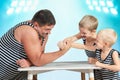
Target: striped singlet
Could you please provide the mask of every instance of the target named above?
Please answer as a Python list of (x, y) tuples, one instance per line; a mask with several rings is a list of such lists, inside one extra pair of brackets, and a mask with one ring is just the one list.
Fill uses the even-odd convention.
[(26, 22), (22, 22), (16, 25), (16, 26), (12, 28), (5, 34), (0, 38), (0, 80), (13, 80), (13, 78), (17, 75), (21, 73), (22, 72), (20, 72), (16, 70), (20, 67), (16, 64), (16, 61), (19, 59), (23, 59), (21, 58), (27, 59), (27, 57), (24, 50), (23, 45), (16, 40), (14, 36), (14, 30), (20, 26), (23, 25), (28, 25), (28, 27), (31, 26), (29, 27), (34, 27), (32, 23)]
[[(120, 80), (120, 76), (119, 72), (114, 72), (104, 68), (98, 70), (94, 70), (95, 78), (95, 80)], [(100, 50), (96, 50), (96, 57), (98, 60), (100, 62), (104, 64), (114, 65), (112, 64), (114, 64), (112, 56), (113, 52), (117, 50), (112, 49), (109, 53), (107, 57), (103, 60), (101, 58), (101, 51)], [(117, 52), (119, 53), (118, 50)]]
[[(86, 55), (89, 57), (95, 58), (96, 56), (95, 51), (85, 50)], [(86, 39), (83, 38), (83, 43), (86, 44)], [(95, 45), (94, 43), (93, 47)]]

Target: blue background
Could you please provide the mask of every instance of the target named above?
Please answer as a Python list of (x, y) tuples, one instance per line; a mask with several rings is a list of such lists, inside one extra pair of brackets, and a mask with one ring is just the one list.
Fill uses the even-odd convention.
[[(67, 37), (71, 36), (79, 32), (78, 24), (81, 19), (84, 15), (92, 15), (96, 17), (98, 19), (99, 23), (98, 27), (97, 32), (102, 29), (107, 28), (112, 28), (116, 31), (118, 35), (118, 39), (116, 43), (113, 46), (113, 48), (118, 49), (116, 50), (120, 51), (120, 46), (119, 48), (120, 40), (120, 17), (120, 0), (3, 0), (5, 1), (0, 0), (0, 6), (1, 4), (0, 11), (0, 37), (12, 27), (21, 21), (30, 20), (35, 13), (36, 12), (39, 10), (43, 9), (47, 9), (51, 10), (54, 15), (56, 20), (56, 24), (50, 35), (48, 42), (46, 46), (46, 52), (49, 52), (58, 50), (57, 43), (58, 41), (62, 40)], [(54, 71), (41, 74), (38, 75), (39, 80), (80, 80), (80, 73), (76, 72), (67, 71), (63, 70), (59, 70), (61, 71)], [(57, 61), (86, 61), (87, 59), (87, 57), (84, 51), (84, 50), (75, 49), (71, 48), (65, 55), (56, 60)], [(110, 10), (111, 8), (115, 8), (117, 12), (114, 15)], [(107, 5), (107, 1), (111, 1), (113, 5), (111, 6)], [(104, 6), (107, 10), (105, 11), (103, 10)], [(100, 1), (103, 1), (103, 4), (100, 3)], [(99, 9), (98, 10), (95, 8), (99, 7)], [(78, 42), (82, 42), (80, 39)], [(91, 3), (87, 3), (87, 1), (89, 2)], [(88, 79), (87, 77), (86, 80)]]

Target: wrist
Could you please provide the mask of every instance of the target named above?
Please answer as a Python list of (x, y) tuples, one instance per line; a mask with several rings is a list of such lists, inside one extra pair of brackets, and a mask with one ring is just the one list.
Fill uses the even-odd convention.
[(60, 49), (59, 51), (61, 55), (62, 54), (63, 55), (64, 54), (68, 51), (64, 49)]
[(33, 66), (33, 64), (29, 59), (28, 62), (29, 66)]

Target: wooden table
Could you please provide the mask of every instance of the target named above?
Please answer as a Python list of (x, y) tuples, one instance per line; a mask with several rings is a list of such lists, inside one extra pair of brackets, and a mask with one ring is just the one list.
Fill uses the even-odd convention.
[(46, 72), (56, 70), (67, 70), (79, 72), (82, 72), (82, 77), (81, 75), (82, 80), (85, 80), (84, 76), (85, 78), (85, 74), (83, 73), (88, 73), (89, 75), (89, 80), (94, 80), (94, 76), (93, 69), (99, 69), (101, 68), (94, 66), (96, 65), (90, 64), (86, 61), (73, 61), (71, 62), (53, 62), (40, 67), (32, 66), (33, 67), (23, 68), (18, 68), (18, 71), (28, 71), (28, 80), (33, 80), (33, 75), (36, 75), (37, 74)]

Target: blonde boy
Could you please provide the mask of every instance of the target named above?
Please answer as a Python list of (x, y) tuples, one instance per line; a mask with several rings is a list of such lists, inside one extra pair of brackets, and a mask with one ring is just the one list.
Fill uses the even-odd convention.
[(113, 44), (115, 43), (117, 39), (117, 35), (115, 31), (112, 29), (106, 29), (99, 31), (97, 36), (96, 39), (96, 46), (95, 44), (94, 48), (89, 47), (86, 45), (79, 44), (75, 43), (72, 44), (72, 47), (75, 47), (80, 49), (95, 50), (96, 58), (96, 60), (95, 65), (102, 68), (103, 69), (97, 70), (96, 69), (94, 73), (95, 75), (95, 80), (120, 80), (120, 76), (118, 72), (116, 71), (120, 71), (120, 67), (119, 52), (117, 50), (113, 49), (112, 48)]
[[(85, 15), (81, 20), (79, 23), (79, 31), (81, 31), (77, 34), (73, 36), (69, 37), (63, 40), (65, 41), (63, 41), (64, 43), (71, 42), (72, 43), (80, 39), (83, 39), (83, 43), (86, 45), (91, 46), (91, 47), (95, 45), (96, 35), (96, 30), (98, 25), (98, 21), (94, 16), (90, 15)], [(88, 57), (88, 62), (90, 63), (94, 63), (95, 53), (95, 51), (93, 51), (85, 50), (86, 53)]]

